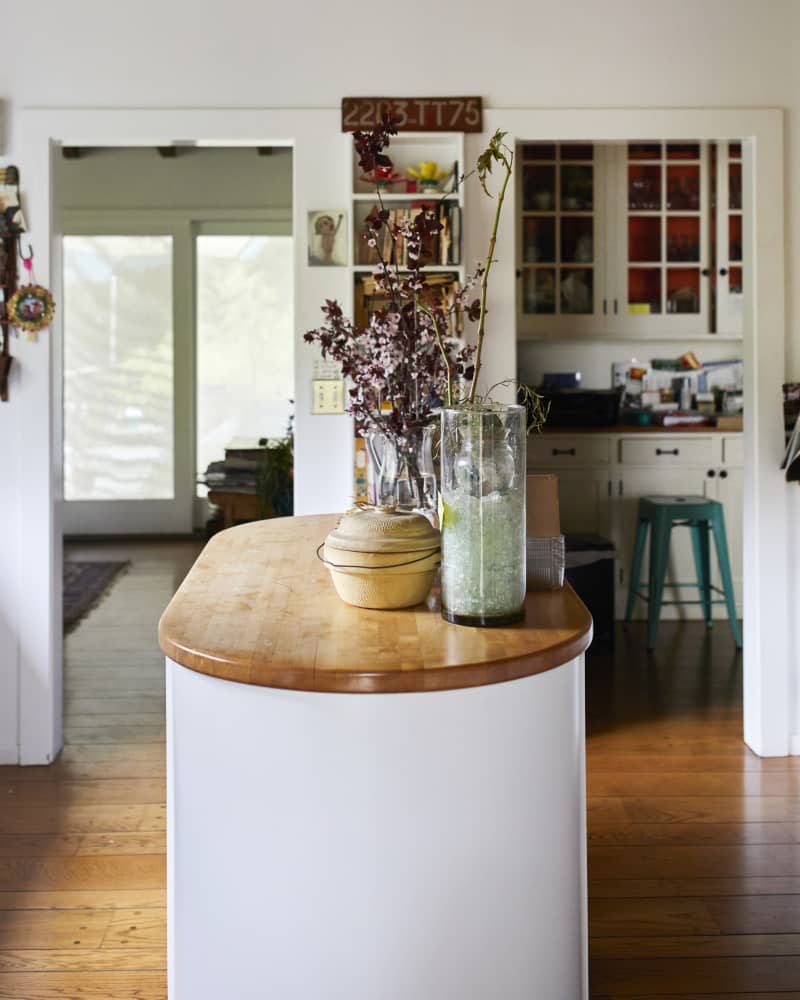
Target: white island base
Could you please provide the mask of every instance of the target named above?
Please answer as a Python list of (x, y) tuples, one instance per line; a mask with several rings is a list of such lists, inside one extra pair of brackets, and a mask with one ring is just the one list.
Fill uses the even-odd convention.
[(177, 1000), (587, 1000), (583, 667), (582, 655), (562, 665), (521, 679), (455, 690), (365, 694), (327, 693), (247, 685), (206, 675), (167, 660), (168, 722), (168, 872), (169, 998)]

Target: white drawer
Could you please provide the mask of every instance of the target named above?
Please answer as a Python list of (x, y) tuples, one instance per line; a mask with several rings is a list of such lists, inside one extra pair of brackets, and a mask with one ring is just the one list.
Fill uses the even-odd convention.
[(736, 436), (726, 436), (723, 440), (723, 461), (726, 465), (737, 466), (744, 466), (743, 438), (740, 434)]
[(528, 468), (555, 467), (567, 467), (606, 464), (610, 463), (610, 439), (604, 435), (557, 435), (548, 433), (539, 435), (531, 434), (527, 440), (527, 464)]
[(623, 438), (620, 443), (620, 461), (625, 464), (656, 465), (660, 466), (702, 464), (713, 464), (713, 451), (712, 442), (709, 437), (697, 437), (689, 434), (681, 436), (652, 436), (633, 438)]

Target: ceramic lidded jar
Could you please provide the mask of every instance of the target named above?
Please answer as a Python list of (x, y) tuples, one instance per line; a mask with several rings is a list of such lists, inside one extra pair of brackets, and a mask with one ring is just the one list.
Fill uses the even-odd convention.
[(393, 609), (409, 607), (424, 601), (430, 591), (440, 559), (440, 534), (422, 514), (379, 508), (357, 508), (347, 512), (326, 538), (323, 549), (323, 557), (339, 597), (349, 604), (372, 609)]

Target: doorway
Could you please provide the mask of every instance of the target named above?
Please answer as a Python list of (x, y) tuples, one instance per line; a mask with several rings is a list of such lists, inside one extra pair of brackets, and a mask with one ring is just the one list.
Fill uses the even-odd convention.
[[(64, 366), (64, 532), (67, 536), (188, 534), (204, 525), (209, 513), (202, 478), (210, 462), (223, 460), (231, 439), (281, 438), (287, 433), (294, 394), (293, 352), (293, 247), (291, 216), (291, 150), (265, 156), (264, 149), (182, 149), (172, 157), (153, 149), (84, 148), (58, 161), (62, 219)], [(230, 181), (236, 195), (224, 189)]]

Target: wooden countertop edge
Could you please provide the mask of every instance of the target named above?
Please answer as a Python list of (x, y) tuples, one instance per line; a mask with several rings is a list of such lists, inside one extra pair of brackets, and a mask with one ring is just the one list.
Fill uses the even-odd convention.
[(328, 671), (274, 667), (254, 673), (249, 663), (218, 657), (178, 644), (166, 634), (163, 616), (159, 623), (158, 634), (160, 647), (166, 656), (179, 665), (214, 678), (263, 687), (321, 693), (366, 694), (417, 693), (462, 689), (505, 682), (539, 674), (563, 665), (585, 652), (592, 640), (593, 624), (590, 614), (583, 608), (584, 620), (581, 630), (569, 637), (528, 655), (511, 657), (505, 660), (426, 669), (365, 672), (361, 670), (350, 671), (343, 669)]

